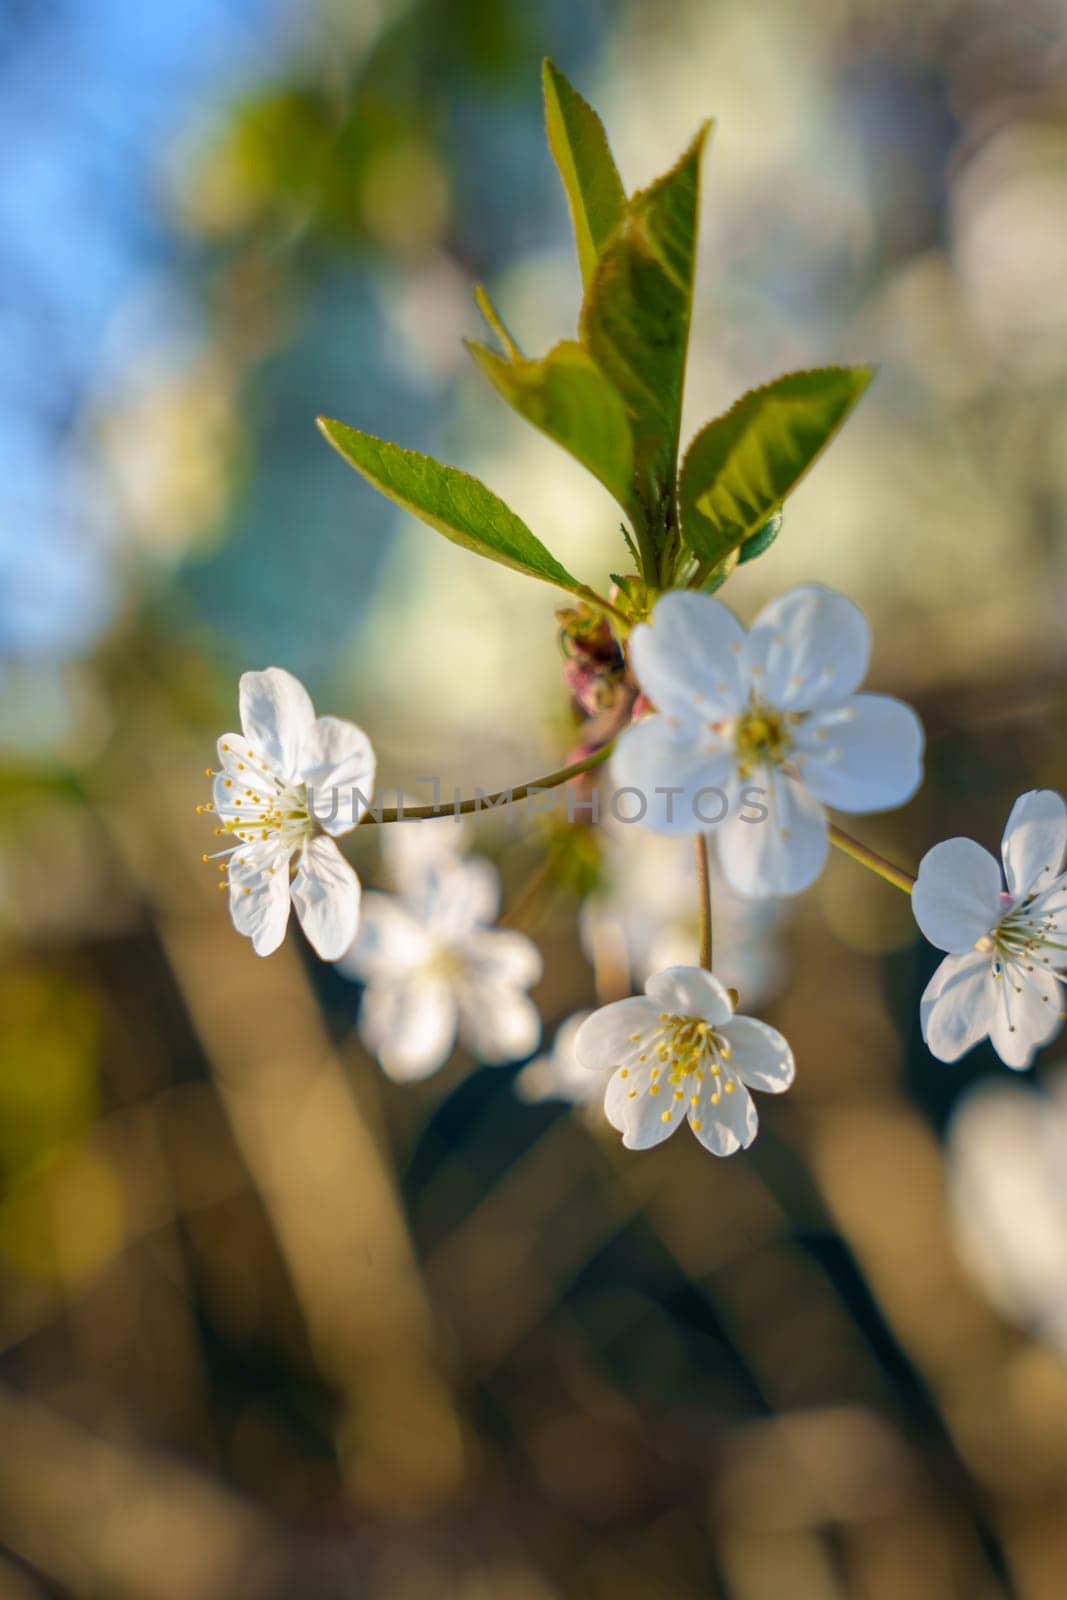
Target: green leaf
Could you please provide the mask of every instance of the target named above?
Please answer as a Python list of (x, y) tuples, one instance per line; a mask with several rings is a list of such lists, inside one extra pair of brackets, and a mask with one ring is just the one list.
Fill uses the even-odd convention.
[(514, 409), (568, 451), (600, 480), (626, 510), (633, 501), (633, 450), (627, 413), (619, 396), (585, 350), (575, 342), (560, 343), (541, 360), (507, 360), (480, 344), (468, 341), (468, 349), (489, 380)]
[(478, 283), (474, 289), (475, 301), (488, 327), (497, 337), (513, 362), (523, 360), (522, 352), (493, 305), (484, 286)]
[(726, 558), (715, 566), (699, 586), (702, 592), (710, 594), (715, 593), (732, 573), (740, 561), (736, 550), (729, 554)]
[(637, 489), (649, 511), (669, 492), (675, 470), (695, 263), (701, 157), (708, 129), (706, 124), (674, 169), (628, 203), (619, 231), (605, 249), (583, 305), (581, 324), (582, 336), (594, 359), (622, 396), (632, 423)]
[(742, 396), (727, 413), (706, 425), (694, 438), (684, 459), (679, 485), (683, 540), (704, 564), (717, 563), (765, 526), (845, 420), (873, 377), (873, 368), (827, 368), (787, 375)]
[(745, 540), (738, 553), (740, 563), (751, 561), (764, 553), (775, 541), (780, 533), (783, 522), (783, 512), (777, 511), (764, 526)]
[(599, 117), (549, 60), (542, 65), (546, 126), (549, 145), (558, 167), (571, 211), (583, 284), (588, 286), (595, 273), (600, 253), (617, 226), (627, 199)]
[(457, 545), (571, 592), (582, 593), (582, 588), (511, 509), (476, 478), (426, 456), (379, 439), (332, 419), (318, 418), (318, 426), (329, 443), (377, 489)]

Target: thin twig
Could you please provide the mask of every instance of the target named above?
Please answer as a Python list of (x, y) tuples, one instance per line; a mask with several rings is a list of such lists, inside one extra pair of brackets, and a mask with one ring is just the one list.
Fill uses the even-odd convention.
[(845, 853), (897, 888), (910, 895), (916, 881), (915, 876), (892, 863), (878, 853), (861, 843), (836, 825), (829, 824), (829, 841)]
[(502, 802), (522, 800), (532, 792), (554, 788), (598, 766), (608, 758), (613, 748), (613, 740), (578, 762), (523, 784), (501, 790), (489, 795), (478, 795), (448, 804), (435, 804), (420, 806), (383, 807), (367, 811), (362, 819), (362, 825), (405, 821), (427, 820), (441, 817), (473, 814), (490, 809)]
[(707, 835), (699, 832), (694, 839), (700, 922), (700, 966), (711, 972), (713, 949), (711, 892)]

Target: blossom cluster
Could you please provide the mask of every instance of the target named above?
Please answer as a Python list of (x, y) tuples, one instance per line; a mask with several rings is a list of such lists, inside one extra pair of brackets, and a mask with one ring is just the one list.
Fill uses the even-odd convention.
[[(528, 1099), (554, 1094), (584, 1105), (603, 1096), (604, 1113), (630, 1149), (656, 1145), (684, 1122), (709, 1150), (723, 1156), (750, 1145), (758, 1126), (751, 1090), (779, 1094), (794, 1080), (793, 1052), (775, 1028), (738, 1011), (740, 988), (751, 997), (767, 985), (781, 904), (816, 882), (833, 833), (826, 810), (864, 815), (905, 804), (922, 782), (923, 730), (914, 710), (893, 697), (861, 691), (871, 647), (866, 618), (850, 600), (816, 585), (803, 585), (763, 608), (747, 631), (718, 598), (691, 590), (666, 592), (620, 646), (597, 630), (568, 651), (564, 675), (584, 715), (614, 723), (588, 767), (613, 743), (612, 780), (641, 796), (648, 848), (670, 853), (681, 834), (715, 841), (712, 879), (730, 934), (716, 974), (694, 963), (697, 930), (678, 906), (696, 887), (691, 866), (679, 876), (661, 854), (636, 897), (640, 855), (607, 829), (615, 883), (590, 895), (582, 912), (583, 943), (595, 962), (614, 939), (616, 976), (645, 993), (624, 992), (565, 1022), (550, 1053), (527, 1066), (516, 1086)], [(222, 735), (210, 804), (224, 873), (233, 923), (261, 956), (278, 949), (293, 908), (314, 951), (363, 987), (359, 1025), (364, 1044), (396, 1080), (424, 1079), (450, 1059), (458, 1041), (476, 1060), (502, 1064), (530, 1058), (541, 1038), (540, 1014), (529, 994), (542, 974), (541, 954), (526, 933), (498, 926), (502, 886), (491, 862), (466, 853), (466, 835), (449, 820), (406, 822), (384, 831), (392, 892), (366, 893), (336, 842), (367, 819), (377, 767), (371, 742), (359, 726), (316, 712), (303, 685), (280, 667), (242, 675), (239, 697), (241, 731)], [(922, 1034), (933, 1055), (951, 1062), (987, 1037), (1007, 1065), (1024, 1069), (1060, 1027), (1067, 958), (1067, 806), (1056, 792), (1039, 789), (1017, 800), (1004, 831), (1001, 862), (971, 839), (947, 839), (925, 855), (912, 891), (913, 914), (925, 938), (947, 954), (920, 1001)], [(738, 803), (747, 787), (765, 796), (764, 816), (753, 825)], [(729, 800), (712, 822), (700, 799), (710, 790)], [(313, 796), (329, 792), (331, 808), (321, 812)]]
[[(847, 834), (827, 813), (864, 816), (905, 805), (923, 782), (924, 730), (914, 710), (895, 697), (863, 689), (872, 645), (865, 615), (848, 597), (807, 582), (763, 606), (748, 629), (716, 595), (737, 566), (762, 556), (780, 536), (784, 503), (852, 412), (874, 376), (870, 366), (830, 366), (785, 374), (746, 393), (682, 445), (682, 401), (697, 252), (705, 125), (666, 175), (628, 194), (598, 115), (550, 61), (544, 64), (545, 127), (571, 212), (583, 291), (577, 333), (539, 358), (526, 358), (482, 288), (474, 296), (496, 346), (470, 341), (472, 358), (505, 402), (584, 466), (616, 501), (632, 566), (605, 596), (574, 577), (515, 511), (472, 475), (328, 417), (317, 420), (325, 438), (370, 485), (454, 544), (569, 596), (556, 621), (577, 736), (567, 765), (544, 779), (454, 805), (455, 814), (542, 796), (563, 785), (571, 847), (583, 829), (597, 840), (566, 881), (581, 888), (580, 930), (600, 1004), (564, 1020), (551, 1047), (515, 1079), (526, 1099), (555, 1095), (585, 1106), (602, 1097), (605, 1115), (631, 1149), (658, 1144), (685, 1120), (700, 1143), (721, 1156), (748, 1146), (758, 1129), (752, 1091), (779, 1093), (793, 1082), (794, 1056), (779, 1032), (741, 1011), (776, 985), (783, 906), (818, 881), (832, 843), (909, 895), (920, 931), (946, 955), (920, 999), (921, 1030), (932, 1055), (952, 1062), (987, 1037), (1009, 1067), (1024, 1069), (1061, 1026), (1067, 949), (1067, 806), (1057, 793), (1040, 789), (1018, 799), (1005, 830), (1001, 864), (973, 840), (949, 839), (927, 853), (916, 878)], [(500, 927), (501, 882), (489, 860), (469, 856), (459, 830), (440, 820), (439, 796), (415, 826), (374, 803), (375, 756), (368, 736), (354, 724), (316, 714), (304, 687), (273, 666), (240, 680), (240, 731), (221, 738), (212, 802), (233, 923), (266, 956), (283, 941), (292, 905), (313, 949), (362, 987), (359, 1033), (391, 1078), (417, 1080), (442, 1068), (458, 1044), (481, 1062), (522, 1062), (539, 1047), (542, 1023), (531, 993), (543, 970), (537, 946), (517, 927)], [(387, 822), (385, 856), (393, 888), (366, 894), (336, 842), (362, 824)], [(611, 792), (601, 812), (600, 768), (610, 757)]]

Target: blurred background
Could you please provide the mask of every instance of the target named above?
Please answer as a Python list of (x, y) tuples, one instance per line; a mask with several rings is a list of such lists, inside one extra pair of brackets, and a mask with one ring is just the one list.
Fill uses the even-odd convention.
[[(320, 411), (477, 471), (585, 581), (620, 567), (616, 515), (597, 484), (499, 403), (464, 356), (479, 280), (532, 352), (573, 331), (580, 290), (564, 201), (543, 138), (538, 63), (549, 53), (602, 111), (629, 188), (660, 173), (713, 113), (685, 434), (748, 387), (794, 366), (874, 359), (881, 376), (844, 435), (790, 503), (782, 538), (728, 590), (743, 616), (800, 579), (844, 589), (873, 617), (873, 685), (915, 702), (930, 732), (928, 784), (907, 810), (855, 830), (904, 864), (959, 831), (995, 846), (1013, 797), (1035, 784), (1066, 789), (1067, 16), (1054, 0), (671, 0), (671, 4), (504, 0), (1, 0), (0, 9), (0, 661), (0, 1600), (68, 1596), (154, 1600), (696, 1600), (1060, 1600), (1067, 1550), (1067, 1042), (1015, 1079), (983, 1048), (951, 1068), (925, 1055), (916, 1002), (937, 958), (917, 940), (904, 897), (840, 859), (800, 902), (756, 922), (727, 907), (718, 938), (744, 996), (792, 1040), (799, 1078), (747, 1154), (717, 1163), (685, 1133), (641, 1156), (554, 1092), (553, 1063), (488, 1069), (459, 1055), (425, 1084), (391, 1084), (357, 1042), (358, 987), (310, 960), (299, 936), (264, 963), (231, 930), (195, 810), (243, 668), (278, 663), (306, 678), (318, 704), (370, 730), (389, 790), (427, 775), (493, 788), (555, 767), (573, 735), (549, 592), (458, 551), (377, 498), (316, 435)], [(545, 950), (544, 1037), (612, 987), (606, 971), (694, 947), (689, 904), (634, 829), (602, 848), (583, 829), (515, 832), (488, 818), (471, 841), (498, 862), (517, 920)], [(374, 837), (352, 847), (365, 881), (383, 881)]]

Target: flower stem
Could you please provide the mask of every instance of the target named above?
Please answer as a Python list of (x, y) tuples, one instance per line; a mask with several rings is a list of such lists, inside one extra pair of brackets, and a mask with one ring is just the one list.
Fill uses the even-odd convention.
[(697, 877), (700, 921), (700, 944), (699, 961), (701, 966), (710, 972), (712, 968), (713, 942), (712, 931), (712, 911), (707, 834), (699, 833), (694, 837), (694, 843)]
[(897, 888), (910, 895), (916, 880), (914, 875), (895, 865), (879, 854), (861, 843), (836, 825), (830, 823), (828, 831), (831, 843), (855, 860)]
[(417, 806), (383, 807), (375, 811), (367, 810), (360, 824), (426, 820), (448, 815), (455, 816), (477, 813), (482, 810), (487, 810), (510, 797), (513, 801), (525, 799), (530, 792), (554, 788), (598, 766), (610, 756), (615, 741), (610, 741), (590, 755), (568, 766), (520, 785), (498, 791), (489, 795), (480, 795), (446, 804)]

